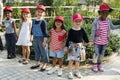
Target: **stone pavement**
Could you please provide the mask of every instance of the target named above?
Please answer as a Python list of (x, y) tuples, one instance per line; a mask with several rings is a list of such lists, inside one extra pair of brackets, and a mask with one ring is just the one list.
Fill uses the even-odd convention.
[[(58, 73), (55, 73), (51, 75), (47, 75), (47, 71), (45, 72), (40, 72), (39, 69), (33, 70), (30, 69), (30, 67), (34, 64), (34, 60), (31, 61), (28, 65), (24, 65), (20, 63), (18, 63), (18, 60), (20, 60), (20, 56), (16, 56), (18, 57), (14, 59), (6, 59), (7, 53), (5, 49), (4, 51), (0, 52), (0, 80), (68, 80), (67, 75), (68, 71), (67, 70), (67, 66), (63, 67), (63, 73), (62, 77), (58, 77), (57, 74)], [(103, 72), (98, 72), (96, 73), (91, 71), (90, 67), (92, 66), (88, 65), (85, 65), (80, 67), (80, 71), (83, 76), (83, 78), (81, 79), (75, 78), (72, 80), (102, 80), (100, 79), (105, 80), (120, 80), (120, 56), (114, 55), (108, 58), (110, 61), (104, 64), (105, 71)], [(5, 41), (4, 36), (2, 36), (3, 43), (5, 46)], [(49, 64), (47, 69), (51, 68)]]
[[(17, 56), (17, 58), (13, 59), (6, 59), (7, 53), (6, 51), (2, 51), (4, 52), (0, 52), (0, 80), (68, 80), (67, 77), (67, 67), (64, 67), (64, 69), (62, 77), (58, 77), (57, 74), (58, 73), (55, 73), (51, 75), (47, 75), (47, 71), (45, 72), (40, 72), (39, 69), (33, 70), (30, 69), (30, 66), (34, 64), (34, 61), (31, 61), (30, 64), (26, 65), (24, 65), (20, 63), (18, 63), (18, 60), (21, 58)], [(109, 58), (112, 59), (108, 62), (104, 64), (105, 71), (103, 72), (98, 72), (96, 73), (91, 71), (90, 67), (86, 65), (87, 66), (82, 66), (80, 69), (80, 71), (83, 76), (83, 78), (81, 79), (75, 78), (72, 80), (102, 80), (100, 79), (105, 80), (120, 80), (120, 56), (116, 57), (116, 55), (113, 56)], [(49, 64), (49, 66), (48, 69), (50, 66)]]

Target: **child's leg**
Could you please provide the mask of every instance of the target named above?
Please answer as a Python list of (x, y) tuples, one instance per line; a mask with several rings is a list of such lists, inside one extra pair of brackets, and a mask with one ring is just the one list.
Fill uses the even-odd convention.
[(14, 33), (12, 34), (11, 35), (11, 45), (12, 57), (15, 58), (16, 56), (16, 38)]
[(26, 50), (25, 46), (22, 46), (22, 50), (23, 60), (26, 60)]
[(98, 69), (101, 71), (103, 71), (102, 60), (104, 56), (106, 47), (106, 45), (101, 45), (100, 54), (98, 57), (98, 61), (97, 59), (98, 65)]
[(28, 46), (26, 46), (26, 52), (27, 56), (26, 54), (27, 60), (29, 60), (30, 54), (30, 47)]
[(49, 74), (49, 75), (55, 72), (56, 70), (55, 66), (56, 66), (57, 61), (57, 57), (53, 57), (52, 61), (52, 65), (51, 69), (46, 73)]
[(40, 65), (40, 57), (41, 55), (39, 45), (40, 45), (39, 38), (40, 37), (34, 37), (33, 44), (35, 54), (35, 58), (36, 62), (35, 66), (38, 65)]
[(58, 58), (59, 66), (58, 72), (58, 76), (62, 76), (62, 67), (63, 63), (62, 58)]
[(7, 57), (8, 59), (11, 58), (11, 49), (10, 51), (11, 47), (11, 46), (10, 42), (11, 44), (10, 39), (10, 35), (9, 34), (5, 34), (5, 37), (7, 49), (7, 55), (8, 53)]
[(55, 67), (57, 62), (57, 57), (53, 57), (52, 62), (52, 66)]
[(58, 58), (59, 66), (61, 69), (63, 64), (63, 59), (62, 58)]
[(96, 72), (98, 71), (97, 64), (99, 62), (97, 62), (99, 54), (100, 54), (100, 45), (96, 45), (95, 43), (94, 51), (95, 49), (95, 53), (93, 55), (93, 65), (92, 70)]
[(72, 72), (72, 68), (73, 62), (72, 60), (70, 61), (69, 61), (68, 65), (68, 69), (71, 73)]
[(24, 46), (25, 50), (25, 54), (26, 60), (22, 62), (24, 63), (22, 64), (28, 64), (29, 60), (30, 53), (30, 49), (29, 46)]
[(79, 70), (80, 62), (76, 61), (75, 62), (75, 70), (79, 71), (77, 70)]
[(75, 76), (79, 78), (82, 78), (82, 74), (81, 76), (79, 69), (80, 65), (80, 62), (76, 61), (75, 64)]
[(68, 77), (69, 79), (73, 79), (73, 75), (72, 70), (73, 61), (71, 59), (68, 64), (68, 71), (69, 69)]

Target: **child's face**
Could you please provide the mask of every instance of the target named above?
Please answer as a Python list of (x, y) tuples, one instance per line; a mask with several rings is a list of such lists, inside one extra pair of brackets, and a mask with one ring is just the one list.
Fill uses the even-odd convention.
[(55, 23), (56, 28), (60, 29), (62, 25), (62, 22), (60, 20), (56, 20)]
[(76, 29), (77, 28), (81, 27), (82, 23), (82, 20), (76, 19), (78, 20), (73, 21), (73, 25)]
[(102, 19), (106, 19), (109, 13), (109, 11), (105, 10), (103, 11), (101, 11), (100, 14)]
[(10, 19), (12, 15), (12, 12), (8, 11), (5, 11), (5, 17), (8, 19)]
[(25, 20), (27, 20), (30, 16), (30, 14), (25, 12), (24, 13), (23, 11), (22, 16), (24, 19)]
[(37, 18), (41, 18), (43, 16), (44, 12), (42, 9), (38, 9), (37, 8), (36, 13)]

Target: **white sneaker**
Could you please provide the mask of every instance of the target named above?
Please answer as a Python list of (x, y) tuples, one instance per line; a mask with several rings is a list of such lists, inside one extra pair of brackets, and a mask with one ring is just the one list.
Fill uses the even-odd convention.
[(58, 76), (62, 76), (62, 68), (59, 68), (58, 71)]
[(55, 72), (57, 70), (55, 69), (57, 68), (53, 67), (46, 73), (49, 75)]
[(80, 72), (78, 70), (77, 73), (76, 71), (74, 75), (79, 78), (82, 78), (82, 76)]
[(72, 72), (69, 72), (68, 74), (68, 78), (71, 79), (73, 79), (73, 75)]

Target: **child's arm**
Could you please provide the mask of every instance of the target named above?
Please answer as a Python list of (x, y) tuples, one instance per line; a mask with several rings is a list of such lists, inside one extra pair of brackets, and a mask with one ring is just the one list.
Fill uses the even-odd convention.
[(92, 28), (90, 38), (90, 42), (93, 42), (95, 38), (96, 25), (95, 20), (94, 21), (92, 24)]
[(30, 40), (32, 43), (32, 37), (31, 33), (32, 27), (32, 20), (29, 25), (30, 36)]
[(41, 28), (43, 35), (44, 38), (43, 43), (43, 47), (45, 47), (47, 43), (47, 25), (45, 20), (43, 20), (41, 24)]
[(16, 28), (16, 24), (14, 20), (12, 23), (14, 30), (14, 34), (15, 32), (16, 37), (18, 37), (17, 34)]
[(83, 28), (83, 39), (87, 44), (89, 41), (86, 33)]
[(110, 21), (110, 25), (111, 29), (120, 29), (120, 25), (113, 25), (111, 20), (108, 21)]

